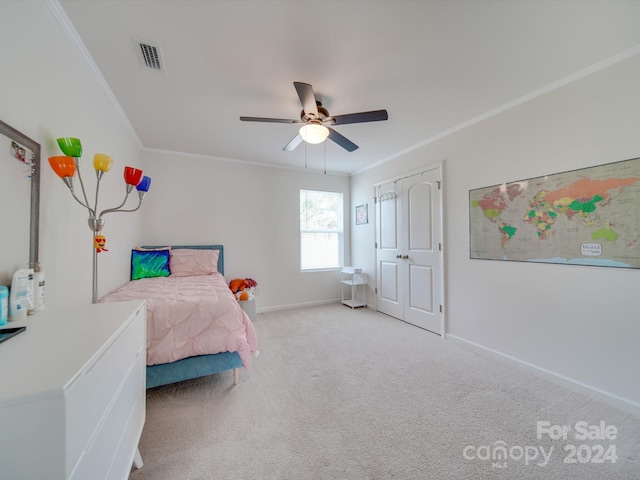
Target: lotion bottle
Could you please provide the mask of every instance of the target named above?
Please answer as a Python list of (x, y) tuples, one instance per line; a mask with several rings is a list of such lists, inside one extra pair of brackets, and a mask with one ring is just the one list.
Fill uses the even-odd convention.
[(34, 311), (38, 311), (44, 309), (45, 281), (45, 276), (41, 266), (39, 263), (36, 263), (34, 267), (33, 283), (34, 289)]
[(27, 269), (28, 274), (27, 285), (27, 315), (32, 315), (34, 312), (34, 304), (35, 306), (34, 297), (35, 292), (34, 277), (34, 269), (30, 265)]
[(28, 299), (29, 291), (29, 282), (33, 280), (33, 275), (28, 268), (20, 268), (13, 275), (9, 298), (9, 317), (11, 321), (20, 321), (26, 319), (29, 303)]
[(7, 286), (1, 285), (0, 288), (0, 327), (6, 324), (8, 320), (8, 301), (9, 291)]

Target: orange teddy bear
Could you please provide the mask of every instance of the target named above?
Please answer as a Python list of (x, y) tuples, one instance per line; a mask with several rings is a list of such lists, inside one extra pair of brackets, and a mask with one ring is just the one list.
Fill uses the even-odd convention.
[(229, 287), (232, 292), (236, 297), (240, 301), (244, 301), (249, 300), (253, 292), (255, 286), (255, 282), (250, 279), (235, 279), (230, 282)]

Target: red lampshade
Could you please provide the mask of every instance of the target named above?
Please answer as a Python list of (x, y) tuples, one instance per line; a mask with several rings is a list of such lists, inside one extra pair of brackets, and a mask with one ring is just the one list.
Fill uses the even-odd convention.
[(51, 167), (54, 171), (60, 178), (71, 177), (75, 176), (76, 167), (75, 162), (73, 158), (69, 156), (55, 156), (48, 159)]
[(142, 179), (143, 175), (143, 171), (129, 166), (124, 167), (124, 178), (125, 182), (129, 185), (136, 186), (139, 184)]

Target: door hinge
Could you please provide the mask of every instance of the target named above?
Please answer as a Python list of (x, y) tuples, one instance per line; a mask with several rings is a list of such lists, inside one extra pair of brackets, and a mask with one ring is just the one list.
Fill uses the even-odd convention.
[(378, 247), (378, 246), (377, 242), (374, 242), (374, 248), (377, 249)]
[(441, 181), (436, 181), (437, 189), (440, 190), (441, 188)]
[(439, 243), (439, 251), (442, 251), (442, 243)]
[(374, 288), (375, 294), (379, 293), (378, 292), (377, 287)]
[(440, 313), (443, 313), (443, 306), (441, 305), (440, 304), (439, 309)]

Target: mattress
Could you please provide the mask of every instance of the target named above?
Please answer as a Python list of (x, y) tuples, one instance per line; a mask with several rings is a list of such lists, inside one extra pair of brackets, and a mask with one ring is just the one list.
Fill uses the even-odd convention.
[(131, 281), (102, 298), (99, 302), (124, 301), (134, 299), (145, 299), (147, 303), (147, 366), (173, 362), (185, 358), (200, 355), (237, 351), (245, 367), (251, 367), (252, 353), (257, 351), (257, 341), (254, 327), (249, 317), (239, 305), (229, 289), (222, 274), (216, 273), (208, 275), (149, 278)]

